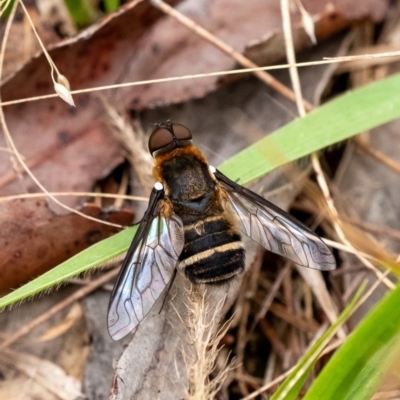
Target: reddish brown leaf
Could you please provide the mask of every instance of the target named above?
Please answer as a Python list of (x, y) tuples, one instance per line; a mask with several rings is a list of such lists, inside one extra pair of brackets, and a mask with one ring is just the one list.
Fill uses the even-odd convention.
[[(45, 272), (91, 245), (117, 232), (116, 228), (92, 221), (75, 214), (71, 214), (60, 216), (53, 213), (50, 209), (46, 200), (42, 199), (26, 199), (0, 203), (0, 247), (2, 251), (2, 257), (0, 263), (0, 292), (4, 292), (21, 284)], [(133, 212), (125, 209), (120, 211), (104, 212), (96, 204), (87, 204), (81, 210), (84, 214), (107, 221), (127, 226), (133, 222)]]
[[(104, 177), (123, 160), (119, 145), (112, 137), (102, 118), (104, 111), (94, 95), (75, 96), (76, 109), (71, 108), (59, 99), (53, 99), (10, 106), (4, 108), (8, 127), (19, 151), (40, 182), (44, 184), (49, 191), (90, 191), (95, 181)], [(147, 3), (137, 1), (131, 3), (120, 12), (103, 20), (99, 25), (91, 28), (79, 37), (54, 47), (50, 54), (63, 75), (68, 77), (72, 88), (95, 86), (116, 80), (116, 75), (121, 74), (127, 56), (132, 56), (130, 49), (162, 14)], [(2, 86), (2, 101), (16, 99), (53, 92), (49, 65), (42, 54), (30, 62)], [(0, 152), (0, 193), (4, 195), (37, 191), (36, 184), (27, 178), (20, 181), (13, 169), (9, 153)], [(71, 206), (79, 204), (76, 198), (62, 200)], [(0, 139), (0, 146), (5, 146), (4, 139)]]

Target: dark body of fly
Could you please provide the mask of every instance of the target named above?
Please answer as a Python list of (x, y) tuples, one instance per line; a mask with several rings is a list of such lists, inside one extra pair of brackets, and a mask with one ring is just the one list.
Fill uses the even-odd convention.
[(245, 255), (241, 240), (241, 234), (246, 235), (269, 251), (279, 254), (302, 266), (322, 270), (331, 270), (335, 268), (335, 261), (329, 249), (317, 235), (290, 215), (260, 196), (235, 182), (208, 164), (204, 156), (192, 143), (192, 134), (185, 126), (167, 121), (157, 125), (149, 140), (149, 150), (155, 160), (153, 175), (156, 182), (150, 196), (148, 207), (134, 237), (122, 266), (111, 296), (108, 314), (108, 330), (113, 340), (118, 340), (135, 330), (174, 279), (177, 268), (194, 284), (202, 283), (215, 285), (227, 282), (244, 270)]
[(177, 150), (176, 155), (167, 161), (163, 161), (159, 168), (160, 176), (165, 183), (168, 196), (174, 211), (182, 219), (184, 231), (184, 247), (179, 259), (178, 267), (192, 283), (222, 283), (231, 279), (236, 275), (244, 270), (245, 260), (245, 253), (238, 230), (234, 226), (232, 220), (228, 218), (226, 212), (222, 207), (216, 182), (210, 177), (209, 167), (198, 155), (197, 149), (188, 148), (184, 150)]

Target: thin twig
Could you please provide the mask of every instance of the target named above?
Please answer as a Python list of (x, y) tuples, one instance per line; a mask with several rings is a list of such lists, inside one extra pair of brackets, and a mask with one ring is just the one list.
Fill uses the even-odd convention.
[(9, 346), (14, 343), (22, 337), (29, 333), (37, 326), (41, 324), (48, 319), (59, 312), (66, 307), (76, 301), (82, 298), (113, 278), (119, 273), (119, 267), (110, 271), (103, 275), (99, 278), (89, 283), (85, 286), (75, 292), (67, 298), (51, 308), (46, 312), (26, 325), (22, 327), (10, 337), (0, 344), (0, 352), (7, 348)]
[[(191, 79), (196, 79), (219, 76), (252, 73), (252, 72), (261, 71), (277, 70), (286, 69), (294, 66), (298, 68), (302, 67), (315, 66), (338, 63), (342, 63), (348, 61), (345, 56), (339, 60), (333, 59), (316, 61), (304, 62), (293, 64), (284, 64), (232, 70), (220, 71), (207, 73), (184, 75), (175, 77), (163, 78), (116, 84), (100, 86), (93, 88), (75, 90), (71, 90), (71, 95), (76, 94), (89, 93), (101, 91), (128, 87), (154, 84), (175, 81)], [(5, 106), (41, 100), (46, 99), (60, 97), (55, 93), (52, 94), (37, 96), (2, 102), (0, 100), (0, 106)], [(397, 56), (397, 54), (388, 53), (385, 57)], [(371, 56), (366, 53), (365, 57)]]
[[(182, 14), (162, 0), (150, 0), (151, 4), (177, 20), (189, 29), (202, 38), (210, 43), (244, 67), (249, 68), (256, 68), (259, 66), (244, 56), (229, 45), (196, 23), (186, 16)], [(285, 97), (294, 102), (296, 101), (295, 95), (291, 90), (276, 79), (271, 75), (263, 71), (255, 70), (253, 72), (256, 77), (266, 84), (274, 89)], [(309, 110), (313, 108), (311, 104), (306, 101), (307, 100), (302, 99), (305, 108)]]
[[(362, 229), (378, 235), (384, 236), (400, 241), (400, 231), (396, 229), (390, 228), (386, 226), (381, 226), (376, 224), (370, 223), (357, 219), (358, 218), (344, 217), (344, 221), (349, 223)], [(362, 255), (366, 256), (365, 254)]]
[[(332, 214), (332, 223), (335, 229), (335, 230), (342, 242), (346, 244), (351, 247), (354, 247), (348, 240), (341, 227), (339, 215), (335, 206), (329, 190), (327, 182), (324, 175), (317, 155), (313, 153), (311, 158), (314, 169), (316, 173), (318, 183), (321, 189), (326, 201), (330, 211)], [(377, 279), (382, 279), (386, 286), (391, 289), (394, 289), (395, 285), (380, 272), (367, 258), (360, 254), (360, 252), (353, 253), (359, 258), (361, 262), (375, 274), (379, 278)]]
[(25, 171), (33, 181), (49, 198), (61, 207), (75, 214), (79, 215), (84, 218), (106, 225), (118, 228), (123, 228), (121, 225), (112, 223), (95, 218), (87, 215), (66, 205), (60, 201), (49, 192), (39, 181), (27, 165), (18, 151), (9, 131), (6, 122), (4, 114), (2, 107), (0, 107), (0, 121), (3, 128), (5, 137), (16, 157), (18, 161), (21, 165)]
[(357, 148), (368, 154), (389, 168), (393, 171), (398, 174), (400, 174), (400, 164), (392, 159), (388, 157), (383, 153), (377, 150), (358, 139), (354, 138), (353, 142), (354, 142)]
[[(295, 64), (296, 62), (291, 25), (291, 21), (289, 9), (289, 0), (281, 0), (281, 9), (283, 29), (285, 44), (286, 56), (289, 64)], [(295, 100), (299, 114), (302, 118), (306, 116), (306, 108), (303, 100), (300, 81), (297, 68), (292, 66), (289, 69), (290, 76), (295, 96)], [(307, 108), (308, 111), (314, 110), (311, 104)]]
[[(148, 197), (134, 196), (117, 194), (90, 192), (49, 192), (54, 196), (61, 196), (84, 197), (98, 197), (115, 199), (119, 199), (139, 201), (148, 201)], [(0, 197), (0, 203), (14, 200), (18, 199), (39, 198), (47, 197), (47, 194), (41, 192), (38, 193), (28, 193), (17, 195), (13, 195)]]
[[(340, 224), (340, 219), (329, 190), (329, 188), (321, 167), (317, 154), (313, 153), (311, 156), (312, 164), (317, 177), (317, 181), (322, 191), (329, 209), (332, 215), (332, 223), (338, 235), (342, 241), (350, 247), (354, 247), (347, 239)], [(290, 17), (288, 0), (281, 0), (281, 8), (282, 14), (287, 56), (288, 58), (289, 64), (295, 64), (295, 57), (290, 22)], [(299, 81), (297, 69), (294, 67), (290, 67), (291, 78), (296, 95), (296, 102), (300, 116), (305, 117), (305, 111), (303, 104), (300, 100), (302, 98), (300, 82)], [(379, 279), (383, 278), (385, 283), (388, 287), (393, 289), (394, 285), (390, 280), (386, 279), (378, 269), (364, 257), (360, 254), (356, 254), (366, 267), (372, 270)], [(337, 59), (343, 59), (341, 56)]]
[[(313, 275), (307, 271), (301, 270), (301, 267), (298, 267), (303, 278), (308, 282), (320, 303), (321, 306), (328, 318), (332, 323), (336, 320), (338, 312), (327, 288), (320, 272), (318, 272)], [(296, 61), (296, 57), (294, 48), (289, 7), (289, 0), (280, 0), (283, 25), (283, 29), (285, 41), (285, 47), (287, 59), (290, 64), (294, 64)], [(302, 101), (302, 94), (300, 80), (297, 68), (292, 66), (289, 70), (292, 84), (295, 92), (297, 109), (301, 118), (306, 117), (306, 110)], [(345, 337), (346, 335), (342, 328), (338, 328), (338, 335), (341, 337)], [(318, 283), (315, 283), (316, 279)]]
[(371, 59), (387, 57), (393, 57), (400, 56), (400, 51), (394, 51), (392, 52), (385, 52), (377, 54), (367, 54), (350, 56), (336, 57), (324, 57), (323, 60), (335, 61), (339, 62), (348, 61), (358, 60)]
[(246, 342), (249, 336), (251, 335), (259, 321), (264, 318), (268, 311), (282, 283), (285, 276), (288, 272), (290, 268), (290, 262), (287, 262), (284, 267), (279, 273), (277, 277), (274, 281), (274, 283), (271, 288), (268, 292), (268, 294), (265, 298), (253, 320), (253, 322), (249, 330), (248, 330)]

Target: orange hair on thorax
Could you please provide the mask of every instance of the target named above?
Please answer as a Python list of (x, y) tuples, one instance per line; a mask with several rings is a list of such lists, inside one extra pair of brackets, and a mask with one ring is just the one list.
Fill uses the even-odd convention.
[(200, 150), (196, 147), (192, 145), (181, 147), (182, 148), (177, 148), (165, 154), (160, 155), (155, 158), (155, 164), (153, 170), (153, 178), (157, 181), (162, 181), (162, 164), (176, 157), (188, 155), (192, 156), (196, 158), (203, 163), (208, 164), (207, 160)]

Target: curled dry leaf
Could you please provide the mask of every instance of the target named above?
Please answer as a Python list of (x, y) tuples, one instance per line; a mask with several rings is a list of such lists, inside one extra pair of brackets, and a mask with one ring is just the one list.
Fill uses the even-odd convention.
[[(52, 268), (89, 246), (115, 233), (117, 229), (113, 227), (92, 221), (75, 214), (57, 215), (51, 211), (46, 200), (27, 199), (0, 203), (0, 247), (2, 251), (2, 258), (0, 264), (0, 292), (8, 291)], [(87, 215), (122, 225), (129, 225), (133, 219), (133, 213), (129, 210), (125, 210), (110, 212), (104, 212), (94, 204), (88, 204), (80, 210)]]
[[(2, 366), (6, 365), (23, 373), (35, 382), (39, 384), (49, 392), (56, 395), (58, 399), (65, 400), (73, 400), (82, 395), (81, 390), (81, 383), (75, 378), (66, 374), (64, 370), (57, 365), (51, 362), (26, 353), (16, 352), (8, 350), (2, 352), (0, 364)], [(27, 392), (23, 398), (31, 398)]]

